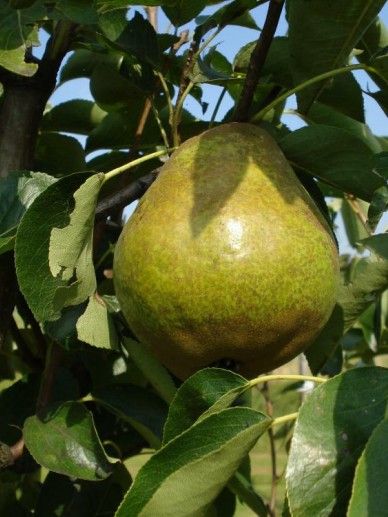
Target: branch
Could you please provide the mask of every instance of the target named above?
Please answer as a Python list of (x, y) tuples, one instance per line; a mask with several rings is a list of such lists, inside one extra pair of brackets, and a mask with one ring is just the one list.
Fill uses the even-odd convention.
[(38, 413), (45, 409), (45, 407), (50, 403), (51, 398), (57, 371), (63, 355), (63, 350), (60, 345), (52, 341), (49, 345), (46, 356), (46, 362), (42, 377), (40, 388), (36, 404), (36, 412)]
[(103, 215), (113, 209), (122, 209), (132, 202), (142, 197), (156, 178), (160, 170), (161, 169), (156, 169), (141, 177), (115, 193), (101, 200), (98, 204), (96, 210), (96, 215), (98, 216)]
[(278, 25), (284, 2), (284, 0), (271, 0), (269, 6), (267, 15), (261, 35), (251, 55), (246, 77), (241, 95), (234, 114), (233, 120), (239, 122), (246, 122), (249, 118), (249, 111), (252, 104), (254, 95), (267, 55)]
[[(272, 474), (271, 485), (271, 495), (270, 500), (268, 506), (268, 511), (270, 516), (275, 516), (276, 494), (277, 484), (279, 477), (277, 473), (277, 462), (275, 441), (274, 432), (272, 426), (268, 430), (268, 434), (270, 443), (271, 463), (271, 470)], [(266, 413), (269, 417), (273, 418), (273, 405), (272, 401), (270, 397), (269, 388), (268, 382), (265, 382), (261, 388), (261, 392), (265, 401)]]

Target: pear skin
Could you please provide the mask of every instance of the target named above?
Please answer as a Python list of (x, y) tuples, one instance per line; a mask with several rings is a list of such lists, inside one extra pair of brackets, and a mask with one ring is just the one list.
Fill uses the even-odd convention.
[(129, 326), (140, 341), (150, 346), (160, 361), (178, 377), (184, 379), (199, 369), (224, 360), (233, 361), (239, 373), (249, 378), (273, 369), (292, 359), (311, 344), (327, 321), (335, 304), (339, 282), (339, 260), (336, 247), (326, 221), (296, 176), (273, 138), (260, 127), (242, 123), (230, 123), (211, 129), (183, 143), (162, 168), (158, 177), (143, 197), (134, 213), (125, 225), (116, 247), (114, 261), (114, 280), (117, 297)]

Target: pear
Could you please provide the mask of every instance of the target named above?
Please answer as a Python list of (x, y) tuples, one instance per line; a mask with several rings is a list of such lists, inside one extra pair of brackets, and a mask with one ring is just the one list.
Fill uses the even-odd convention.
[(134, 213), (125, 225), (117, 244), (114, 260), (114, 285), (123, 313), (130, 327), (139, 340), (149, 346), (164, 365), (183, 380), (199, 369), (211, 365), (233, 365), (238, 372), (249, 378), (271, 370), (293, 358), (311, 344), (327, 321), (335, 304), (339, 282), (339, 260), (337, 250), (326, 221), (296, 176), (273, 138), (260, 127), (244, 123), (230, 123), (211, 129), (183, 143), (162, 168), (158, 177), (143, 197)]

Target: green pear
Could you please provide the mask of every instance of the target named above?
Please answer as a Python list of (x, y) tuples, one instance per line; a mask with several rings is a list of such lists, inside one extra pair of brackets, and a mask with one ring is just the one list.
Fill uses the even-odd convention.
[(199, 369), (211, 365), (233, 364), (237, 371), (249, 378), (271, 370), (293, 358), (311, 344), (327, 321), (335, 304), (339, 282), (339, 260), (337, 250), (326, 221), (296, 176), (273, 138), (261, 128), (249, 124), (231, 123), (211, 129), (183, 143), (162, 168), (158, 177), (141, 200), (136, 210), (125, 226), (116, 247), (114, 261), (114, 280), (117, 296), (128, 324), (140, 341), (150, 346), (160, 361), (178, 377), (184, 379)]

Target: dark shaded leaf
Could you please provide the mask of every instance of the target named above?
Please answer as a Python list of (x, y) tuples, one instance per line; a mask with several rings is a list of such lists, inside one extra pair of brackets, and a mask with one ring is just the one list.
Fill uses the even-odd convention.
[[(292, 0), (288, 6), (290, 51), (292, 58), (292, 71), (294, 76), (295, 84), (299, 84), (313, 77), (325, 72), (345, 65), (353, 48), (355, 47), (365, 31), (385, 4), (385, 0), (354, 0), (350, 3), (346, 0), (337, 0), (333, 2), (323, 2), (319, 0)], [(323, 84), (317, 84), (305, 89), (298, 96), (298, 104), (302, 112), (306, 112), (322, 90)]]
[(36, 169), (42, 170), (51, 174), (58, 175), (62, 175), (82, 171), (86, 169), (84, 149), (76, 138), (53, 132), (45, 132), (40, 134), (37, 144), (34, 163)]
[(367, 201), (371, 199), (374, 191), (384, 184), (383, 179), (373, 170), (373, 152), (359, 139), (346, 130), (330, 126), (316, 125), (300, 129), (286, 136), (279, 142), (283, 151), (293, 166), (311, 174), (321, 180), (346, 192), (352, 193), (358, 197)]
[(118, 384), (114, 385), (104, 386), (93, 391), (93, 399), (104, 406), (124, 420), (130, 423), (147, 441), (151, 447), (159, 448), (162, 440), (163, 426), (167, 417), (167, 412), (168, 406), (163, 400), (151, 392), (143, 388), (137, 386), (124, 384)]
[(81, 134), (87, 134), (95, 128), (103, 119), (108, 114), (91, 101), (80, 99), (75, 99), (57, 105), (45, 113), (42, 122), (42, 129), (48, 131), (60, 131)]
[(36, 461), (43, 466), (56, 473), (91, 481), (99, 481), (108, 477), (112, 472), (113, 467), (104, 450), (95, 429), (91, 413), (81, 404), (74, 402), (68, 402), (62, 405), (49, 408), (44, 415), (30, 417), (24, 422), (23, 435), (26, 446)]

